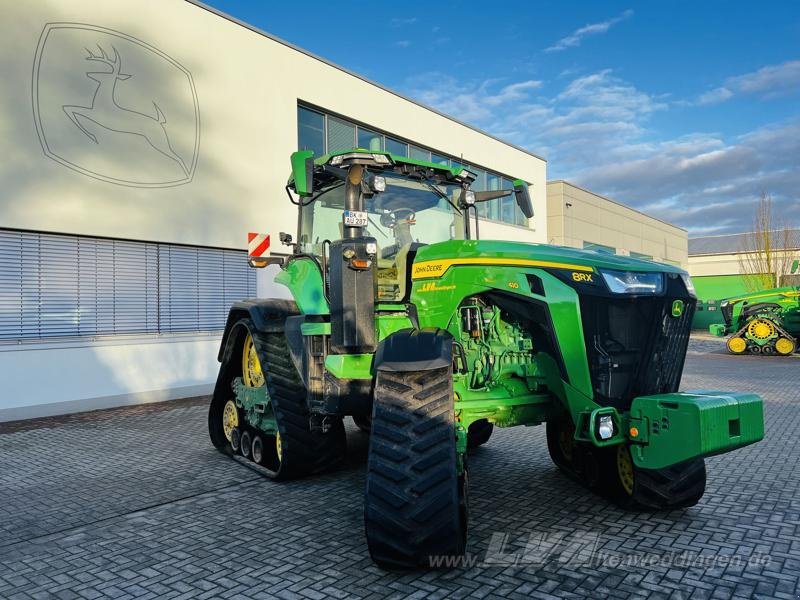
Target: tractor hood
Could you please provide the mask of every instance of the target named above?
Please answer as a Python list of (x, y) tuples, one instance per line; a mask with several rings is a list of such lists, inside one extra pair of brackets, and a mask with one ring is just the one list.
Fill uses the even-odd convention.
[(622, 271), (679, 273), (685, 275), (685, 271), (676, 266), (628, 257), (552, 245), (490, 240), (451, 240), (421, 247), (416, 254), (412, 275), (414, 279), (442, 276), (449, 267), (456, 265), (491, 265), (572, 269), (576, 271), (592, 271), (599, 269)]

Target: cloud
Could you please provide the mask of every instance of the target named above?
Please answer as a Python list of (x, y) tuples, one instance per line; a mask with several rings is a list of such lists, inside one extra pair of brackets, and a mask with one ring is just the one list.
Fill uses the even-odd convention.
[(800, 91), (800, 60), (795, 60), (776, 65), (765, 66), (756, 71), (726, 79), (723, 85), (702, 94), (698, 98), (695, 104), (702, 105), (717, 104), (728, 100), (736, 95), (751, 94), (760, 96), (764, 98), (771, 98), (795, 92)]
[(702, 105), (715, 104), (726, 101), (734, 95), (734, 93), (725, 87), (719, 87), (704, 93), (700, 95), (697, 101), (697, 104)]
[(491, 118), (495, 110), (505, 110), (508, 106), (526, 100), (530, 92), (541, 87), (542, 82), (537, 80), (526, 80), (499, 87), (499, 80), (491, 79), (478, 82), (460, 82), (452, 76), (436, 72), (431, 72), (410, 79), (406, 86), (409, 90), (409, 95), (454, 117), (464, 121), (479, 123)]
[(390, 20), (391, 27), (401, 27), (415, 24), (418, 20), (417, 17), (413, 17), (403, 18), (395, 17)]
[(573, 47), (579, 46), (584, 38), (591, 35), (595, 35), (605, 33), (614, 25), (633, 16), (633, 10), (628, 9), (619, 15), (605, 21), (586, 25), (576, 30), (571, 34), (559, 40), (554, 44), (543, 51), (550, 53), (560, 51)]
[(733, 139), (714, 132), (700, 132), (659, 140), (650, 129), (650, 118), (672, 106), (664, 97), (645, 92), (607, 69), (568, 80), (545, 96), (546, 85), (537, 79), (512, 82), (495, 80), (459, 81), (449, 75), (430, 73), (409, 82), (408, 95), (547, 158), (549, 179), (563, 178), (689, 229), (691, 233), (744, 231), (750, 227), (753, 206), (762, 191), (770, 192), (780, 212), (800, 226), (800, 170), (795, 167), (800, 152), (800, 119), (763, 126)]
[(394, 43), (395, 46), (402, 48), (406, 48), (410, 46), (411, 42), (408, 40), (399, 40)]
[(727, 142), (718, 134), (699, 134), (653, 144), (650, 148), (627, 160), (608, 160), (588, 168), (576, 175), (575, 179), (590, 189), (601, 191), (655, 216), (688, 228), (690, 233), (746, 231), (749, 227), (754, 206), (761, 193), (767, 191), (773, 196), (777, 212), (796, 224), (800, 224), (800, 173), (796, 168), (796, 157), (800, 155), (800, 120), (792, 120), (761, 127)]

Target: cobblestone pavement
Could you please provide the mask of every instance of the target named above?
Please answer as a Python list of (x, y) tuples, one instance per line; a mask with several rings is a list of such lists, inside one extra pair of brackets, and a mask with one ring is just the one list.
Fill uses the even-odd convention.
[(362, 499), (367, 438), (352, 427), (348, 428), (349, 460), (342, 470), (307, 480), (278, 484), (264, 479), (255, 467), (219, 455), (207, 442), (205, 403), (196, 401), (154, 410), (106, 411), (79, 418), (40, 421), (35, 428), (4, 428), (0, 448), (0, 598), (320, 598), (324, 597), (413, 598), (582, 598), (797, 598), (800, 591), (800, 440), (800, 358), (730, 357), (715, 340), (692, 340), (682, 387), (759, 391), (766, 400), (767, 439), (759, 444), (708, 460), (708, 490), (698, 506), (682, 512), (624, 513), (560, 475), (547, 456), (543, 427), (496, 430), (490, 442), (470, 457), (470, 564), (453, 569), (390, 575), (379, 570), (369, 560), (362, 528)]

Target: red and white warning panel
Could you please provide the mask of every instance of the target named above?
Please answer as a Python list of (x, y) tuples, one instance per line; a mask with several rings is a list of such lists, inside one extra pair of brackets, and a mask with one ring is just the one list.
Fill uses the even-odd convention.
[(252, 258), (260, 258), (269, 256), (270, 237), (269, 234), (254, 233), (250, 232), (248, 235), (248, 256)]

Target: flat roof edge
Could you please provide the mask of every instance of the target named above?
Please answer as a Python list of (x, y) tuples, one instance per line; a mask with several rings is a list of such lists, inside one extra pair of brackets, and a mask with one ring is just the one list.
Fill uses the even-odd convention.
[(676, 229), (686, 232), (688, 236), (688, 229), (687, 229), (651, 215), (621, 202), (585, 188), (566, 180), (562, 179), (557, 179), (555, 180), (549, 180), (545, 183), (548, 185), (553, 184), (565, 184), (603, 199), (607, 201), (627, 209)]
[(198, 0), (184, 0), (187, 2), (258, 34), (329, 66), (402, 99), (469, 129), (546, 163), (547, 159), (526, 149), (511, 143), (436, 109), (371, 80), (364, 76), (341, 66), (265, 31), (248, 23), (221, 11)]

